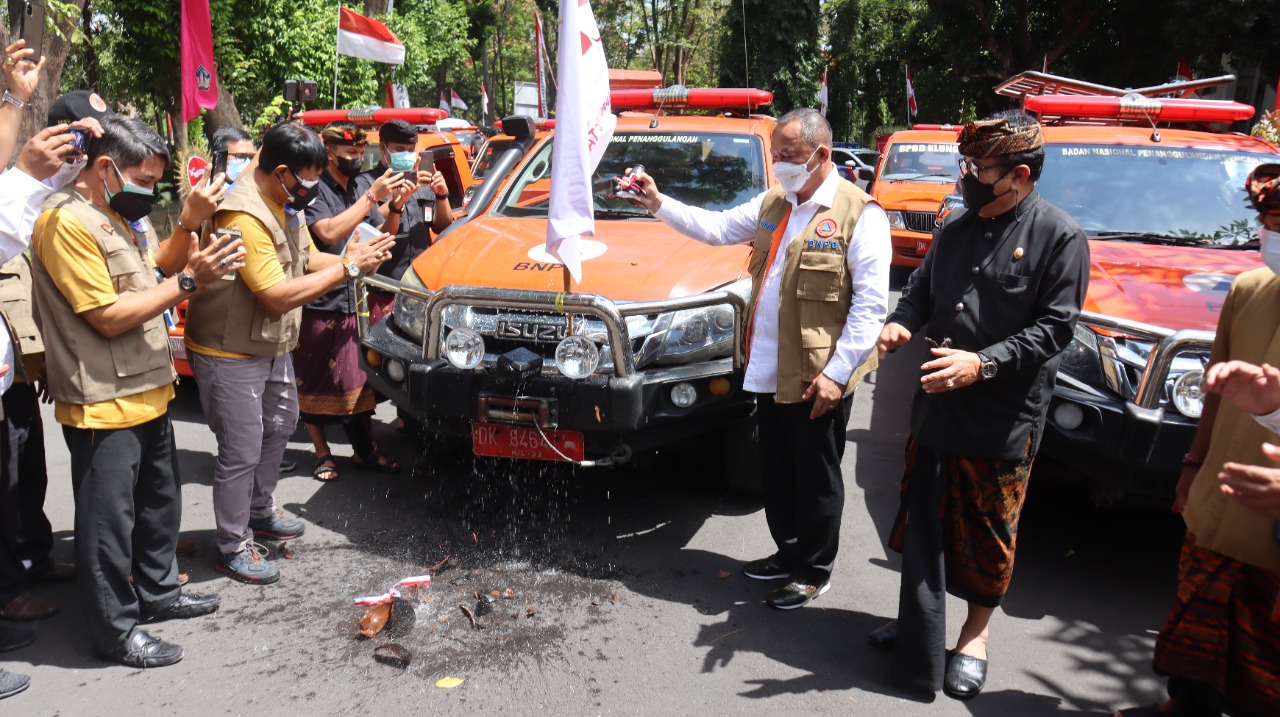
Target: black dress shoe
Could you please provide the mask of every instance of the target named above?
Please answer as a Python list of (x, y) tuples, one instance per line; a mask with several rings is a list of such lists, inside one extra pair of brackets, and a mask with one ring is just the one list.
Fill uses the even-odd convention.
[(180, 646), (151, 636), (142, 630), (135, 628), (130, 638), (121, 646), (109, 652), (99, 653), (103, 659), (138, 668), (160, 667), (175, 664), (183, 658), (183, 651)]
[(766, 597), (766, 602), (773, 607), (780, 609), (792, 609), (799, 608), (826, 592), (830, 588), (829, 580), (819, 585), (798, 583), (793, 581), (773, 591)]
[(13, 624), (0, 625), (0, 652), (15, 650), (32, 644), (35, 640), (35, 629), (30, 623), (15, 623)]
[(961, 653), (954, 653), (948, 662), (945, 675), (943, 690), (948, 696), (957, 699), (968, 699), (978, 695), (985, 686), (989, 661)]
[(742, 572), (749, 577), (761, 580), (771, 580), (791, 577), (792, 569), (780, 555), (776, 553), (768, 557), (747, 562), (743, 565)]
[(886, 651), (892, 650), (896, 642), (898, 625), (897, 620), (893, 620), (872, 631), (868, 635), (868, 640), (871, 646), (877, 649)]
[(139, 623), (145, 624), (175, 619), (186, 619), (205, 615), (216, 611), (220, 605), (220, 598), (216, 596), (205, 596), (183, 593), (166, 607), (154, 612), (150, 612), (144, 608), (140, 612)]

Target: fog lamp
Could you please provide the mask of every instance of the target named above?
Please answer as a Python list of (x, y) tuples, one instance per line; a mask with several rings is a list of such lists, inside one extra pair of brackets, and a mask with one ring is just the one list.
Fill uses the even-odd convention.
[(729, 380), (723, 377), (718, 377), (711, 379), (708, 383), (708, 391), (712, 396), (721, 397), (728, 395), (731, 389), (731, 384)]
[(687, 408), (695, 403), (697, 396), (697, 392), (693, 385), (686, 383), (679, 383), (672, 387), (670, 395), (674, 405), (680, 408)]
[(459, 369), (472, 369), (479, 365), (483, 359), (485, 347), (483, 339), (476, 331), (465, 327), (460, 327), (451, 331), (446, 338), (445, 345), (445, 351), (446, 357), (450, 364)]
[(1186, 417), (1193, 418), (1200, 418), (1203, 409), (1204, 399), (1202, 387), (1203, 377), (1203, 371), (1197, 369), (1188, 371), (1180, 375), (1173, 384), (1172, 397), (1175, 408)]
[(366, 359), (368, 364), (372, 367), (377, 368), (382, 364), (382, 355), (373, 349), (369, 349), (366, 353)]
[(1084, 420), (1084, 412), (1077, 404), (1071, 403), (1062, 403), (1054, 409), (1053, 416), (1054, 423), (1064, 430), (1074, 430), (1080, 427)]
[(556, 348), (555, 359), (558, 370), (564, 375), (573, 379), (581, 379), (593, 374), (600, 364), (600, 352), (594, 342), (584, 336), (576, 335), (571, 335), (562, 340)]
[(396, 383), (402, 382), (405, 378), (405, 366), (401, 361), (394, 359), (388, 359), (385, 363), (385, 371), (389, 379)]

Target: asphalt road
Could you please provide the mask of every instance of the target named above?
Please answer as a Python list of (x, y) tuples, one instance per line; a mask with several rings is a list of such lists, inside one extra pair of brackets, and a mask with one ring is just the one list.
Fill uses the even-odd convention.
[[(191, 381), (182, 381), (173, 407), (184, 482), (183, 536), (199, 540), (200, 555), (179, 560), (191, 575), (190, 592), (220, 594), (223, 608), (211, 617), (155, 625), (152, 632), (184, 646), (187, 657), (174, 667), (143, 671), (99, 661), (91, 653), (71, 586), (38, 588), (62, 604), (60, 613), (40, 623), (36, 645), (0, 656), (0, 666), (32, 676), (32, 688), (0, 703), (0, 715), (472, 715), (1025, 715), (1108, 714), (1117, 707), (1158, 701), (1163, 687), (1150, 671), (1152, 644), (1172, 598), (1181, 524), (1171, 515), (1131, 510), (1091, 508), (1081, 493), (1032, 477), (1013, 586), (993, 625), (990, 680), (984, 694), (964, 704), (941, 695), (929, 702), (888, 688), (886, 657), (866, 645), (865, 634), (896, 613), (898, 559), (883, 547), (895, 513), (911, 388), (922, 351), (914, 344), (898, 352), (857, 392), (843, 467), (848, 487), (840, 558), (831, 591), (804, 609), (780, 613), (761, 603), (770, 586), (739, 575), (740, 564), (772, 551), (759, 502), (724, 491), (711, 478), (710, 451), (672, 452), (639, 469), (576, 472), (545, 465), (480, 464), (432, 454), (420, 460), (390, 425), (394, 411), (380, 407), (376, 431), (383, 446), (417, 469), (394, 477), (370, 473), (341, 460), (342, 480), (324, 485), (309, 478), (309, 448), (300, 429), (288, 453), (301, 467), (278, 486), (278, 503), (309, 523), (292, 559), (280, 559), (282, 581), (262, 588), (235, 583), (212, 571), (211, 477), (214, 447)], [(356, 596), (380, 593), (401, 577), (420, 573), (447, 557), (423, 603), (400, 611), (396, 637), (359, 638)], [(56, 558), (71, 560), (73, 513), (65, 446), (50, 409), (45, 413), (51, 484), (46, 508), (56, 531)], [(459, 607), (493, 590), (500, 594), (482, 629), (473, 629)], [(374, 662), (373, 649), (393, 640), (413, 654), (408, 669)], [(964, 610), (953, 600), (949, 612), (953, 640)], [(466, 680), (453, 690), (435, 686), (445, 676)], [(351, 455), (348, 445), (334, 444), (340, 458)]]

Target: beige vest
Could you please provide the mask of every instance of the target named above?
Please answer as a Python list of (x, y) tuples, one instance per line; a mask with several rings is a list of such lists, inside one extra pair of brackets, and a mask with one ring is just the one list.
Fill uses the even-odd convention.
[[(82, 317), (76, 314), (38, 258), (32, 259), (35, 320), (45, 340), (46, 363), (50, 393), (56, 401), (85, 405), (138, 394), (173, 382), (176, 378), (164, 318), (157, 316), (113, 339), (102, 336)], [(156, 245), (156, 235), (148, 223), (146, 232), (135, 232), (119, 218), (99, 208), (71, 187), (50, 195), (42, 210), (62, 209), (74, 216), (98, 244), (117, 293), (121, 296), (155, 287), (158, 282), (150, 262), (145, 256), (146, 247)]]
[(34, 316), (32, 298), (32, 280), (31, 259), (24, 252), (0, 267), (0, 308), (14, 333), (20, 341), (20, 349), (15, 347), (15, 357), (40, 353), (44, 351), (43, 343)]
[[(852, 284), (846, 261), (849, 242), (863, 207), (872, 199), (849, 182), (839, 182), (832, 207), (818, 211), (801, 233), (788, 244), (783, 260), (778, 321), (778, 364), (776, 401), (780, 403), (799, 403), (808, 386), (825, 368), (842, 333), (852, 299)], [(747, 313), (749, 332), (761, 286), (768, 270), (773, 237), (791, 206), (783, 190), (776, 186), (767, 195), (763, 203), (749, 268), (752, 279), (752, 303)], [(855, 370), (845, 390), (847, 395), (853, 391), (864, 376), (879, 365), (874, 351), (870, 358)]]
[[(297, 345), (300, 331), (302, 308), (298, 307), (282, 315), (270, 314), (257, 300), (254, 294), (238, 276), (233, 274), (231, 279), (220, 280), (204, 288), (189, 301), (186, 317), (186, 333), (193, 341), (209, 348), (255, 356), (278, 356), (293, 350)], [(308, 254), (301, 246), (301, 229), (305, 220), (303, 212), (287, 218), (286, 226), (281, 226), (275, 214), (262, 197), (250, 171), (246, 170), (241, 179), (221, 203), (218, 212), (233, 211), (244, 212), (256, 218), (272, 234), (277, 256), (288, 279), (304, 276), (308, 265)]]

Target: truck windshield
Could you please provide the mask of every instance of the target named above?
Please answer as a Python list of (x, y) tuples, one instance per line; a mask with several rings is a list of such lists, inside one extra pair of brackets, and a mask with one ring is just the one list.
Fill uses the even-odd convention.
[(1072, 215), (1090, 235), (1101, 238), (1133, 236), (1137, 239), (1181, 238), (1222, 245), (1240, 244), (1255, 239), (1256, 213), (1245, 200), (1244, 181), (1251, 169), (1260, 163), (1277, 161), (1277, 155), (1224, 150), (1174, 147), (1077, 144), (1046, 144), (1045, 167), (1037, 187), (1046, 200)]
[(954, 143), (901, 142), (892, 144), (887, 149), (887, 157), (879, 180), (894, 181), (918, 181), (935, 182), (945, 184), (954, 182), (959, 178), (958, 153), (958, 145)]
[[(622, 175), (627, 168), (640, 165), (655, 179), (662, 193), (687, 204), (715, 211), (731, 208), (747, 201), (766, 188), (763, 143), (754, 135), (711, 133), (675, 133), (656, 131), (652, 132), (617, 132), (612, 138), (592, 179), (594, 206), (606, 218), (649, 215), (625, 199), (613, 196), (613, 178)], [(507, 216), (546, 217), (549, 204), (553, 139), (544, 142), (520, 168), (494, 213)]]

